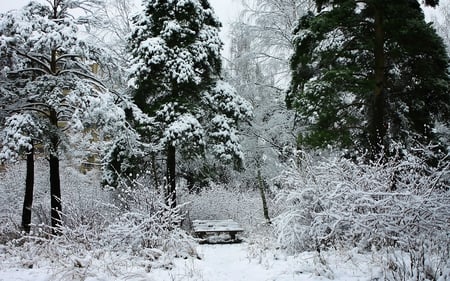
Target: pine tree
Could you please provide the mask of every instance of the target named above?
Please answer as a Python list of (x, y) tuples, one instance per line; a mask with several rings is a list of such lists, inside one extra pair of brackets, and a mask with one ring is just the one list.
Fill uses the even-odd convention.
[(6, 62), (2, 60), (1, 71), (2, 76), (1, 87), (8, 93), (5, 108), (5, 120), (3, 145), (0, 154), (0, 160), (13, 160), (20, 152), (32, 150), (34, 140), (42, 143), (49, 161), (50, 171), (51, 219), (53, 231), (58, 234), (61, 224), (61, 214), (62, 208), (59, 166), (61, 154), (64, 147), (70, 147), (77, 132), (86, 132), (85, 128), (114, 123), (117, 128), (122, 115), (114, 103), (117, 96), (112, 95), (92, 70), (92, 64), (100, 65), (106, 71), (112, 60), (107, 51), (79, 38), (79, 24), (69, 13), (70, 9), (92, 4), (94, 0), (80, 1), (59, 0), (52, 2), (48, 5), (32, 2), (20, 10), (8, 12), (0, 17), (0, 48), (2, 59), (6, 57)]
[(130, 48), (133, 58), (132, 81), (135, 87), (134, 99), (137, 105), (154, 120), (153, 129), (142, 134), (165, 155), (168, 201), (172, 206), (176, 206), (176, 155), (185, 158), (201, 156), (205, 150), (209, 150), (224, 162), (240, 162), (243, 157), (240, 147), (236, 127), (238, 121), (248, 119), (251, 115), (251, 109), (248, 103), (237, 95), (234, 89), (220, 79), (221, 63), (220, 52), (223, 45), (218, 34), (221, 24), (215, 16), (210, 4), (205, 0), (146, 0), (144, 4), (143, 11), (134, 21), (135, 27), (130, 40)]
[(296, 109), (305, 123), (309, 126), (309, 130), (299, 137), (299, 142), (315, 147), (322, 147), (330, 144), (346, 148), (362, 147), (367, 150), (372, 158), (380, 154), (389, 152), (394, 143), (400, 143), (406, 148), (415, 143), (425, 144), (433, 140), (433, 126), (437, 120), (448, 120), (449, 105), (449, 90), (448, 57), (442, 41), (431, 26), (425, 23), (423, 14), (419, 4), (414, 0), (388, 1), (368, 1), (340, 0), (331, 4), (321, 1), (318, 14), (310, 13), (301, 19), (295, 31), (295, 52), (291, 60), (292, 79), (287, 98), (288, 105)]

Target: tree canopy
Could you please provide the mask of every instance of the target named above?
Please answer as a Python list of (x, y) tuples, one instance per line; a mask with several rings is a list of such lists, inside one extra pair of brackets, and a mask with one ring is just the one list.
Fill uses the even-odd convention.
[(316, 14), (311, 13), (301, 18), (295, 32), (295, 52), (291, 60), (292, 79), (287, 98), (288, 105), (296, 110), (308, 129), (299, 136), (300, 143), (316, 147), (331, 145), (347, 148), (364, 148), (373, 155), (388, 151), (396, 142), (405, 147), (418, 143), (426, 144), (434, 139), (433, 128), (436, 122), (448, 122), (448, 117), (450, 101), (448, 63), (449, 59), (442, 40), (431, 26), (425, 22), (422, 10), (417, 1), (404, 0), (398, 1), (366, 1), (342, 0), (328, 4), (321, 0), (318, 4), (320, 12)]

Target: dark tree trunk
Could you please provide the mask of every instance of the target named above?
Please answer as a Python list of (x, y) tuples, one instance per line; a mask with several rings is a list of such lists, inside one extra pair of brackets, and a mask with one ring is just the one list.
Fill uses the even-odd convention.
[(262, 178), (261, 171), (259, 168), (257, 174), (258, 181), (258, 185), (262, 201), (263, 209), (263, 213), (267, 223), (270, 224), (271, 224), (271, 220), (270, 219), (269, 214), (266, 197), (265, 194), (265, 186)]
[(153, 177), (155, 186), (158, 187), (159, 187), (158, 173), (156, 159), (156, 155), (153, 153), (151, 157), (151, 161)]
[(57, 155), (52, 154), (50, 157), (50, 176), (51, 198), (51, 225), (53, 229), (53, 234), (59, 234), (59, 230), (61, 226), (61, 212), (62, 208), (61, 199), (60, 183), (59, 166), (59, 159)]
[(26, 178), (25, 192), (23, 205), (22, 218), (22, 228), (26, 233), (30, 233), (30, 227), (32, 211), (33, 196), (34, 186), (34, 147), (32, 142), (31, 150), (30, 148), (27, 155)]
[(167, 178), (168, 182), (167, 193), (167, 201), (168, 205), (172, 208), (174, 208), (177, 206), (176, 199), (176, 150), (174, 146), (170, 145), (167, 150)]
[(384, 41), (383, 12), (381, 7), (375, 6), (374, 9), (374, 20), (375, 36), (374, 49), (375, 67), (374, 71), (375, 85), (374, 93), (371, 107), (369, 110), (369, 137), (371, 158), (373, 159), (379, 156), (383, 150), (384, 146), (384, 142), (386, 135), (385, 114), (386, 116), (386, 99), (384, 87), (385, 83), (385, 64)]
[[(62, 205), (61, 200), (60, 178), (59, 163), (58, 150), (59, 142), (59, 138), (56, 134), (51, 137), (51, 144), (49, 164), (50, 166), (50, 184), (51, 206), (51, 225), (53, 229), (53, 234), (60, 234)], [(50, 112), (50, 116), (51, 124), (56, 127), (58, 126), (58, 122), (57, 115), (56, 111), (52, 109)]]

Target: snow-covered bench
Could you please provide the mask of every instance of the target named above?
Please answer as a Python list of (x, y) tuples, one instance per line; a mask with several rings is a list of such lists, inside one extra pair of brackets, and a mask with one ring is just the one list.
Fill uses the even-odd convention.
[(192, 225), (194, 234), (201, 239), (201, 242), (206, 243), (231, 243), (240, 242), (241, 240), (237, 239), (236, 235), (243, 232), (243, 228), (236, 222), (230, 219), (226, 220), (193, 220)]

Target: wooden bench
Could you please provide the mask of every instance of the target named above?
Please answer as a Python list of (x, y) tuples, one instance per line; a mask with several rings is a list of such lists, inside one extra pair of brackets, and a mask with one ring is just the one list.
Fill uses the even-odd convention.
[[(237, 239), (236, 236), (239, 233), (243, 232), (243, 228), (236, 222), (230, 219), (226, 220), (193, 220), (192, 225), (194, 234), (201, 239), (203, 243), (232, 243), (241, 242), (241, 240)], [(229, 238), (225, 237), (225, 238), (219, 236), (223, 234), (228, 234)], [(218, 239), (210, 239), (214, 237)]]

